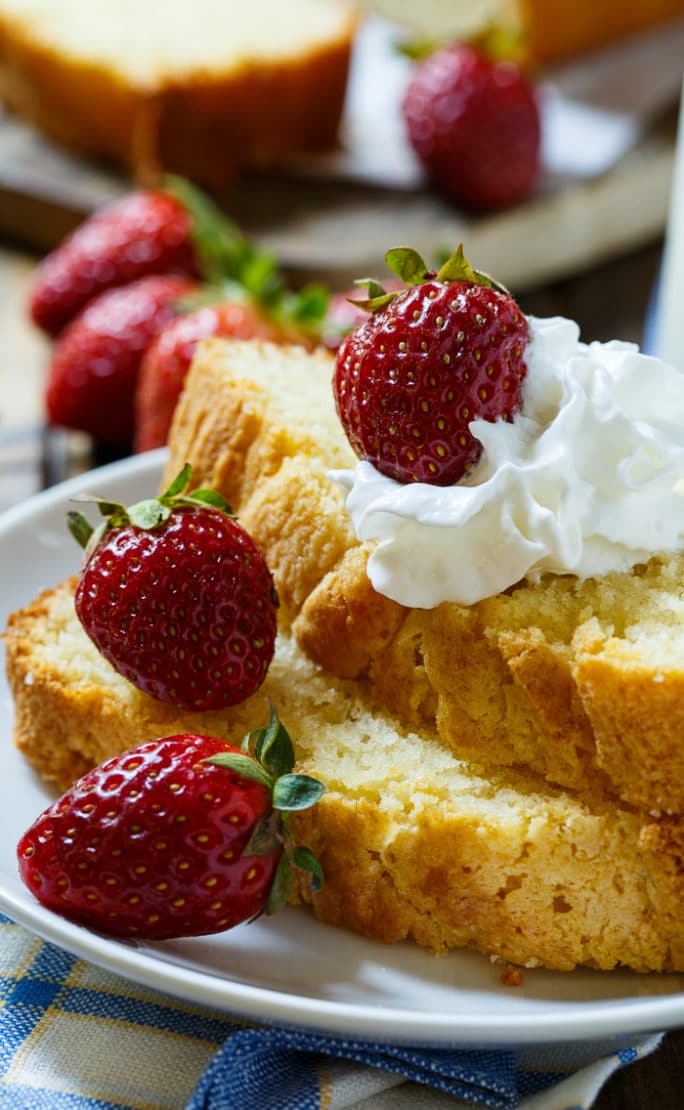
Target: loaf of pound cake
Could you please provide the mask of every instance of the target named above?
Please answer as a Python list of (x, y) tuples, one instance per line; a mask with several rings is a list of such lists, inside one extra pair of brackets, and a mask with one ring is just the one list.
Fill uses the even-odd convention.
[(190, 731), (209, 733), (238, 743), (249, 730), (267, 720), (272, 701), (295, 741), (298, 768), (324, 780), (329, 790), (314, 808), (293, 816), (295, 836), (314, 851), (323, 865), (326, 883), (316, 895), (304, 884), (298, 897), (311, 902), (317, 918), (387, 943), (409, 938), (434, 951), (469, 945), (492, 959), (567, 971), (580, 964), (608, 970), (620, 964), (640, 971), (684, 970), (684, 934), (682, 918), (684, 835), (680, 818), (653, 818), (591, 789), (571, 794), (547, 785), (530, 771), (488, 771), (459, 759), (428, 730), (413, 731), (383, 709), (368, 683), (335, 678), (316, 667), (286, 635), (281, 637), (264, 686), (247, 701), (226, 711), (185, 712), (150, 697), (123, 679), (95, 649), (75, 616), (72, 580), (44, 593), (11, 617), (6, 634), (8, 677), (15, 704), (16, 738), (20, 748), (45, 777), (65, 788), (83, 771), (111, 755), (158, 736)]
[(167, 481), (189, 460), (198, 483), (220, 489), (264, 551), (279, 590), (282, 626), (313, 661), (339, 677), (364, 678), (381, 704), (413, 728), (433, 730), (453, 755), (491, 767), (524, 767), (570, 790), (596, 788), (652, 815), (684, 812), (684, 682), (682, 616), (683, 555), (653, 559), (632, 569), (582, 581), (571, 575), (546, 575), (536, 584), (524, 583), (472, 605), (444, 603), (431, 609), (410, 609), (374, 591), (366, 570), (371, 544), (358, 542), (345, 507), (345, 491), (330, 472), (356, 462), (335, 412), (331, 386), (333, 359), (329, 354), (248, 342), (212, 340), (200, 345), (171, 429)]
[(0, 7), (0, 100), (54, 139), (79, 152), (105, 157), (130, 169), (140, 181), (154, 179), (164, 169), (216, 187), (230, 182), (240, 168), (269, 166), (294, 153), (333, 147), (345, 95), (351, 46), (357, 20), (354, 9), (340, 0), (254, 0), (249, 4), (212, 0), (144, 0), (100, 0), (94, 5), (85, 0), (2, 0)]

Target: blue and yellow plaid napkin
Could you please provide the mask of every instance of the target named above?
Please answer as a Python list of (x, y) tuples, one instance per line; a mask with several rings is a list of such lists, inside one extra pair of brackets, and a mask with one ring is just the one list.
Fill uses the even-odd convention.
[(525, 1110), (586, 1110), (607, 1078), (618, 1068), (656, 1049), (662, 1035), (643, 1037), (628, 1048), (592, 1043), (515, 1051), (422, 1049), (372, 1044), (241, 1022), (215, 1011), (189, 1005), (155, 993), (95, 967), (38, 938), (0, 914), (0, 1109), (5, 1110), (276, 1110), (452, 1110), (474, 1105)]

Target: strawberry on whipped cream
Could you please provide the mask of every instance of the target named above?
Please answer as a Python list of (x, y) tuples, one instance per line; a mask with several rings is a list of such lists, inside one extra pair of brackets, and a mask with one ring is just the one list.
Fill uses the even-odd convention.
[(360, 461), (353, 470), (335, 471), (333, 476), (348, 489), (347, 507), (359, 540), (375, 542), (367, 568), (375, 590), (409, 607), (430, 608), (448, 600), (468, 605), (500, 592), (522, 580), (536, 581), (545, 573), (570, 574), (585, 578), (628, 569), (654, 555), (684, 549), (684, 372), (640, 352), (636, 345), (619, 341), (582, 343), (577, 324), (564, 318), (529, 318), (530, 340), (524, 355), (527, 366), (522, 408), (512, 422), (474, 420), (469, 428), (485, 447), (478, 463), (456, 484), (442, 488), (422, 483), (402, 484), (379, 473), (368, 461)]

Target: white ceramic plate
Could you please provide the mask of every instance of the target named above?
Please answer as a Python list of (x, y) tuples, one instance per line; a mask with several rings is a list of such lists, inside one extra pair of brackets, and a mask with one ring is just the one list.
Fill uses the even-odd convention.
[[(52, 797), (11, 744), (12, 704), (4, 680), (0, 686), (0, 815), (0, 906), (11, 918), (74, 954), (135, 981), (183, 999), (253, 1019), (294, 1025), (338, 1035), (441, 1045), (504, 1045), (619, 1036), (684, 1025), (684, 977), (579, 971), (570, 974), (526, 971), (522, 987), (503, 986), (500, 967), (475, 954), (460, 951), (438, 959), (410, 944), (384, 946), (317, 923), (305, 910), (288, 910), (276, 918), (240, 927), (220, 936), (154, 944), (134, 944), (106, 939), (65, 921), (38, 906), (17, 878), (14, 849), (19, 836)], [(161, 451), (117, 463), (57, 487), (4, 514), (0, 519), (0, 626), (9, 612), (79, 568), (80, 552), (64, 525), (67, 502), (77, 492), (87, 490), (126, 502), (156, 491), (162, 458)]]

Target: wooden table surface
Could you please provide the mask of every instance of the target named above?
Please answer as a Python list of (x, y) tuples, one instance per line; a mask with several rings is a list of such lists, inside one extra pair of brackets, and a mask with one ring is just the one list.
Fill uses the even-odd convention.
[[(0, 244), (0, 464), (0, 508), (13, 503), (60, 475), (60, 468), (77, 469), (98, 460), (83, 437), (70, 437), (67, 451), (46, 462), (42, 445), (42, 391), (49, 346), (27, 322), (24, 310), (27, 284), (36, 258), (8, 242)], [(525, 292), (520, 299), (525, 311), (539, 315), (565, 314), (579, 320), (585, 340), (615, 337), (639, 341), (651, 290), (660, 259), (661, 245), (657, 243), (575, 278)], [(608, 1082), (595, 1103), (596, 1110), (681, 1110), (684, 1106), (684, 1031), (670, 1032), (656, 1054), (621, 1071)]]

